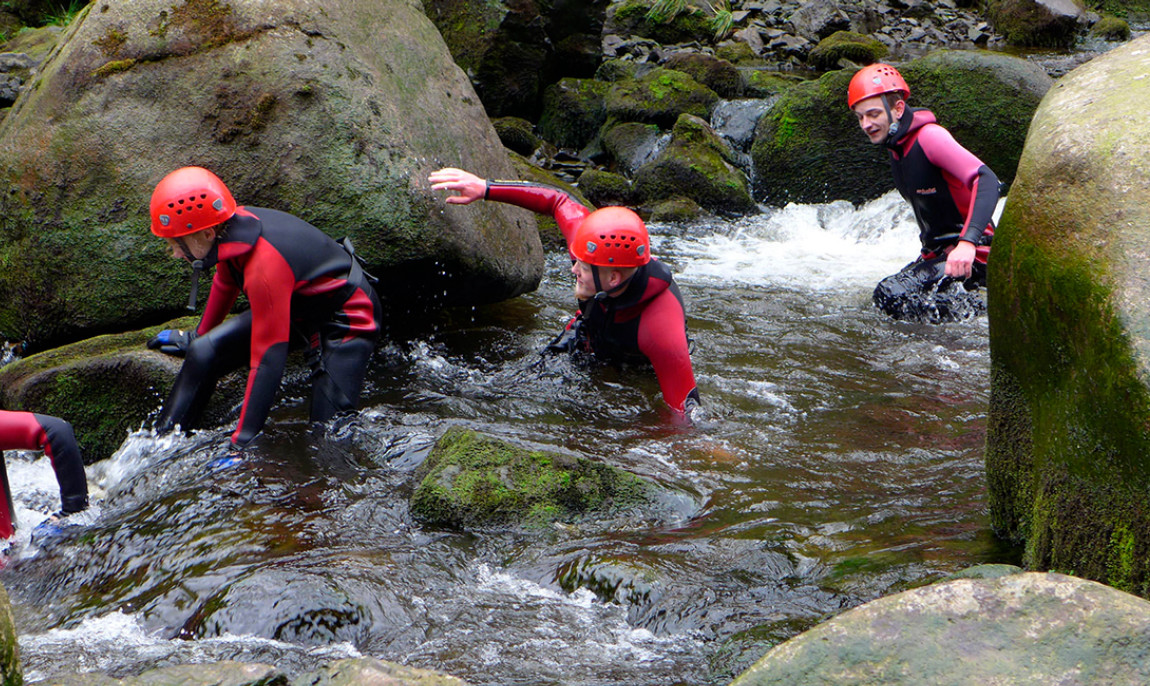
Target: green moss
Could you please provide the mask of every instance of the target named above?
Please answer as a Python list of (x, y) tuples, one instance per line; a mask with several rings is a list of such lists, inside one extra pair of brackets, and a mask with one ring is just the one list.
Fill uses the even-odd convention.
[(535, 526), (559, 520), (568, 520), (591, 512), (630, 507), (646, 501), (648, 487), (642, 480), (623, 471), (589, 460), (525, 449), (461, 429), (450, 429), (439, 441), (415, 477), (419, 482), (412, 497), (412, 514), (427, 524), (463, 527), (512, 524)]
[(93, 76), (101, 78), (114, 74), (127, 71), (137, 64), (137, 60), (133, 58), (117, 60), (108, 62), (92, 72)]
[(1112, 532), (1109, 543), (1108, 570), (1108, 583), (1116, 588), (1129, 592), (1135, 592), (1133, 581), (1137, 560), (1135, 556), (1136, 539), (1132, 532), (1125, 526), (1119, 525)]
[(1101, 37), (1109, 41), (1124, 41), (1129, 39), (1131, 34), (1131, 29), (1129, 24), (1126, 20), (1113, 16), (1104, 16), (1091, 27), (1091, 34), (1095, 36)]
[(127, 34), (118, 29), (110, 27), (101, 38), (92, 43), (106, 55), (110, 57), (120, 50), (127, 41)]
[(821, 40), (809, 54), (806, 61), (817, 69), (831, 69), (839, 67), (839, 61), (844, 59), (859, 65), (867, 65), (881, 60), (888, 52), (886, 45), (871, 37), (848, 31), (838, 31)]
[(719, 100), (719, 96), (712, 90), (698, 83), (686, 73), (661, 68), (650, 71), (639, 79), (616, 82), (606, 94), (606, 107), (607, 115), (621, 121), (652, 123), (669, 129), (682, 113), (691, 114), (706, 119)]

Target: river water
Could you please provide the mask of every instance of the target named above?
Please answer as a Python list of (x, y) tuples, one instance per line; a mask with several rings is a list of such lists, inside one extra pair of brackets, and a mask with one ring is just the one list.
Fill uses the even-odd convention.
[[(653, 227), (654, 253), (673, 267), (687, 301), (696, 375), (706, 411), (694, 426), (679, 425), (663, 407), (652, 375), (636, 369), (584, 368), (537, 354), (572, 311), (570, 263), (553, 254), (539, 291), (499, 305), (429, 315), (428, 321), (396, 323), (404, 331), (376, 354), (364, 411), (329, 428), (308, 428), (296, 378), (256, 450), (236, 465), (221, 465), (227, 427), (160, 439), (143, 430), (131, 434), (114, 458), (88, 468), (95, 506), (55, 536), (31, 540), (29, 532), (55, 505), (55, 484), (44, 458), (7, 453), (22, 526), (1, 577), (15, 604), (26, 677), (30, 683), (78, 668), (125, 676), (153, 666), (230, 659), (268, 662), (296, 675), (332, 658), (364, 655), (445, 671), (475, 684), (654, 685), (727, 683), (772, 646), (847, 608), (983, 563), (1013, 560), (988, 529), (983, 468), (989, 361), (986, 317), (941, 326), (893, 322), (875, 312), (868, 301), (873, 284), (914, 257), (918, 232), (902, 200), (893, 193), (856, 210), (846, 203), (789, 207), (737, 222)], [(598, 459), (650, 477), (668, 493), (658, 516), (528, 531), (459, 532), (424, 528), (409, 516), (410, 477), (437, 437), (455, 424), (532, 446)]]

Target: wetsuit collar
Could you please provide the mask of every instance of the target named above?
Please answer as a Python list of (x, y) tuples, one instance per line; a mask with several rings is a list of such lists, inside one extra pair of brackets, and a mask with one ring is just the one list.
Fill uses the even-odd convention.
[(596, 301), (603, 302), (606, 298), (610, 297), (614, 294), (623, 292), (632, 280), (637, 271), (626, 278), (617, 286), (610, 291), (604, 290), (600, 278), (599, 267), (595, 265), (591, 265), (594, 284), (596, 291), (595, 295), (593, 296)]
[[(884, 142), (885, 146), (891, 148), (897, 148), (899, 142), (913, 129), (913, 124), (915, 108), (904, 105), (904, 113), (899, 119), (892, 124)], [(884, 97), (883, 104), (889, 119), (892, 117), (892, 113)]]

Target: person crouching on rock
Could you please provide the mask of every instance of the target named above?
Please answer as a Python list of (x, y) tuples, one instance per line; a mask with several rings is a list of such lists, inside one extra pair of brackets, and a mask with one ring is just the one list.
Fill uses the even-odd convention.
[(986, 285), (986, 264), (993, 235), (993, 216), (1000, 194), (999, 180), (986, 164), (959, 143), (937, 122), (932, 111), (907, 106), (910, 89), (899, 72), (888, 64), (876, 63), (859, 70), (850, 81), (847, 100), (861, 127), (872, 143), (888, 147), (896, 188), (911, 205), (920, 230), (921, 254), (916, 260), (878, 284), (873, 297), (876, 306), (895, 319), (955, 320), (985, 310), (983, 300), (959, 297), (950, 301), (944, 293), (949, 283), (960, 282), (969, 290)]
[[(155, 428), (161, 433), (195, 427), (220, 377), (245, 365), (250, 366), (239, 423), (231, 437), (232, 446), (243, 449), (262, 430), (286, 367), (289, 344), (303, 346), (312, 371), (311, 420), (318, 423), (357, 408), (367, 366), (380, 331), (381, 306), (373, 287), (346, 240), (339, 243), (310, 224), (290, 214), (270, 209), (238, 206), (228, 188), (213, 172), (200, 167), (185, 167), (170, 173), (156, 186), (150, 202), (151, 232), (167, 241), (173, 256), (193, 264), (193, 290), (190, 307), (195, 308), (195, 287), (201, 270), (217, 266), (203, 316), (194, 331), (165, 330), (148, 342), (148, 348), (186, 357)], [(251, 308), (225, 321), (240, 292), (246, 295)]]
[[(67, 422), (56, 417), (28, 412), (0, 410), (0, 450), (42, 450), (49, 458), (60, 489), (61, 509), (49, 518), (56, 521), (86, 509), (89, 503), (86, 477), (81, 455), (71, 425)], [(15, 534), (16, 525), (14, 505), (5, 467), (0, 462), (0, 487), (7, 505), (0, 508), (0, 539), (9, 539)]]
[(579, 310), (561, 335), (549, 346), (552, 350), (583, 351), (609, 362), (636, 361), (649, 362), (655, 371), (665, 402), (677, 413), (688, 417), (700, 401), (690, 358), (683, 299), (668, 267), (651, 257), (649, 236), (642, 219), (634, 212), (624, 207), (606, 207), (593, 211), (563, 191), (549, 186), (515, 181), (488, 181), (461, 169), (444, 168), (430, 174), (431, 188), (459, 193), (445, 198), (448, 204), (468, 204), (480, 199), (509, 203), (554, 217), (567, 241)]

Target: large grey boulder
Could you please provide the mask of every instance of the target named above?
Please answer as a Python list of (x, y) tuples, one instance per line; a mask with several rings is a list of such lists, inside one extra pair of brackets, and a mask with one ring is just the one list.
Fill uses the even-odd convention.
[(986, 464), (992, 525), (1002, 534), (1025, 545), (1024, 563), (1030, 568), (1068, 570), (1144, 596), (1150, 596), (1150, 517), (1146, 496), (1150, 488), (1150, 280), (1146, 277), (1150, 248), (1150, 169), (1145, 160), (1150, 141), (1150, 115), (1144, 106), (1150, 95), (1150, 37), (1143, 37), (1094, 59), (1061, 78), (1045, 97), (1033, 119), (1015, 181), (996, 235), (988, 272), (991, 372)]
[(993, 0), (987, 3), (987, 11), (996, 31), (1005, 37), (1009, 44), (1021, 46), (1055, 47), (1067, 49), (1072, 47), (1079, 31), (1087, 23), (1087, 11), (1081, 0)]
[(129, 3), (92, 4), (80, 14), (0, 127), (0, 336), (43, 343), (77, 339), (85, 332), (115, 330), (128, 322), (159, 321), (179, 310), (187, 291), (186, 267), (164, 256), (164, 244), (148, 233), (147, 202), (154, 185), (171, 169), (195, 162), (218, 172), (242, 204), (292, 211), (335, 236), (349, 235), (380, 278), (385, 301), (401, 305), (431, 293), (440, 302), (492, 302), (535, 288), (543, 272), (542, 254), (531, 213), (497, 202), (472, 208), (448, 208), (428, 190), (427, 173), (442, 165), (461, 166), (489, 176), (510, 177), (512, 172), (498, 139), (465, 74), (453, 62), (442, 38), (414, 0), (342, 0), (320, 4), (306, 0), (194, 0), (173, 6), (168, 0), (135, 0)]
[(1024, 573), (989, 579), (958, 579), (896, 594), (856, 607), (772, 649), (758, 663), (733, 682), (731, 686), (882, 686), (1004, 684), (1057, 684), (1073, 686), (1144, 684), (1150, 680), (1150, 602), (1091, 581), (1058, 574)]

